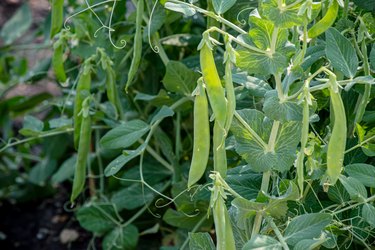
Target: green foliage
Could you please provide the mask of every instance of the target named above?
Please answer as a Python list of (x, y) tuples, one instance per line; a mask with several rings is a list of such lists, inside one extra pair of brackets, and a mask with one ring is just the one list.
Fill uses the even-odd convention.
[[(374, 108), (375, 34), (374, 15), (371, 1), (331, 1), (265, 0), (261, 1), (227, 0), (158, 1), (150, 0), (134, 0), (126, 4), (116, 1), (93, 1), (90, 6), (72, 1), (52, 1), (52, 16), (38, 27), (34, 28), (30, 7), (26, 2), (0, 29), (0, 198), (20, 202), (53, 195), (59, 186), (74, 186), (72, 198), (76, 205), (75, 215), (82, 228), (101, 238), (102, 249), (137, 249), (148, 243), (149, 236), (156, 240), (160, 249), (320, 249), (333, 248), (369, 249), (375, 238), (375, 170), (373, 157), (375, 153)], [(21, 86), (38, 86), (43, 80), (52, 83), (60, 91), (52, 94), (45, 90), (29, 95), (11, 91)], [(23, 49), (38, 51), (40, 47), (50, 49), (50, 56), (37, 62), (24, 56)], [(193, 151), (199, 152), (202, 148), (204, 142), (204, 157), (193, 160)], [(44, 40), (45, 44), (25, 44), (34, 39)], [(189, 178), (191, 165), (198, 171)], [(197, 97), (206, 102), (201, 106)], [(346, 128), (339, 134), (337, 127)]]

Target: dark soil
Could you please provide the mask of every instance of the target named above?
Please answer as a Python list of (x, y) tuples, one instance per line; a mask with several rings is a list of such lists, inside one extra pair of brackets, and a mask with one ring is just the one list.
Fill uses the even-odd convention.
[[(0, 232), (5, 235), (5, 239), (0, 240), (0, 249), (5, 250), (17, 249), (38, 250), (64, 250), (68, 249), (85, 250), (89, 245), (92, 235), (80, 227), (78, 222), (74, 218), (73, 212), (64, 211), (64, 205), (69, 199), (68, 191), (63, 187), (59, 187), (58, 192), (53, 197), (39, 201), (35, 201), (22, 204), (12, 204), (8, 202), (0, 203)], [(60, 238), (61, 232), (65, 229), (73, 230), (78, 234), (78, 238), (73, 242), (62, 244)]]

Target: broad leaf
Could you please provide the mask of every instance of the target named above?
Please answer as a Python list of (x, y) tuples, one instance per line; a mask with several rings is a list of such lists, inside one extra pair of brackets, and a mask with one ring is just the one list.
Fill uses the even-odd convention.
[(236, 2), (236, 0), (212, 0), (212, 2), (214, 9), (217, 14), (222, 14), (229, 10)]
[(293, 249), (294, 250), (312, 250), (317, 248), (321, 245), (327, 240), (323, 238), (324, 239), (308, 239), (302, 240), (297, 243)]
[(292, 8), (285, 8), (285, 4), (284, 6), (278, 6), (279, 1), (277, 0), (264, 0), (266, 1), (262, 1), (261, 7), (262, 13), (263, 16), (270, 20), (277, 26), (281, 28), (290, 28), (294, 26), (301, 25), (303, 24), (304, 17), (302, 15), (298, 15), (299, 10), (301, 5), (301, 3), (295, 5), (294, 4)]
[(214, 250), (216, 249), (211, 237), (210, 236), (207, 232), (203, 233), (189, 233), (189, 246), (190, 250)]
[(102, 147), (109, 149), (127, 148), (133, 144), (145, 134), (149, 131), (150, 128), (148, 124), (140, 120), (132, 120), (116, 127), (108, 132), (101, 138), (100, 142)]
[(140, 146), (135, 150), (128, 150), (124, 151), (124, 153), (119, 156), (110, 163), (109, 164), (106, 168), (104, 172), (107, 177), (115, 174), (119, 171), (120, 171), (123, 166), (130, 161), (139, 155), (144, 150), (145, 146), (144, 144)]
[[(208, 218), (206, 213), (201, 211), (198, 215), (194, 216), (189, 216), (186, 214), (182, 212), (177, 211), (173, 209), (169, 208), (165, 213), (163, 217), (163, 220), (168, 224), (173, 226), (190, 230), (192, 230), (197, 224), (199, 222), (204, 218)], [(211, 216), (210, 219), (205, 219), (205, 220), (202, 225), (202, 226), (206, 227), (210, 225), (211, 225)]]
[(79, 222), (81, 226), (85, 229), (89, 231), (100, 235), (105, 233), (114, 228), (116, 225), (115, 221), (119, 220), (118, 219), (115, 212), (114, 207), (110, 204), (98, 204), (92, 203), (92, 204), (80, 208), (76, 215)]
[(17, 11), (4, 25), (0, 33), (0, 37), (3, 38), (5, 45), (9, 45), (10, 44), (18, 38), (22, 36), (30, 27), (32, 23), (32, 18), (31, 11), (29, 5), (30, 4), (24, 3)]
[(170, 108), (164, 105), (163, 105), (161, 109), (157, 111), (155, 115), (152, 117), (151, 124), (155, 124), (154, 123), (163, 119), (167, 117), (169, 117), (174, 115), (174, 111)]
[(375, 42), (372, 46), (372, 47), (369, 57), (370, 64), (372, 71), (375, 71)]
[(258, 173), (252, 172), (248, 167), (242, 166), (232, 168), (228, 170), (225, 180), (230, 187), (243, 197), (250, 200), (256, 198), (260, 189), (261, 185), (262, 175)]
[(177, 61), (169, 61), (166, 67), (166, 73), (162, 81), (165, 88), (169, 91), (178, 93), (190, 96), (196, 86), (196, 83), (199, 77), (199, 74), (190, 69), (182, 63)]
[(164, 6), (166, 8), (173, 11), (178, 12), (182, 14), (187, 17), (192, 16), (196, 13), (196, 11), (195, 9), (188, 6), (184, 4), (175, 3), (167, 2), (166, 2)]
[(341, 204), (350, 200), (350, 197), (348, 193), (344, 187), (340, 182), (337, 182), (334, 186), (330, 187), (327, 194), (328, 194), (329, 199), (337, 203), (337, 204)]
[(333, 67), (334, 68), (342, 72), (346, 77), (350, 78), (354, 78), (357, 72), (357, 68), (359, 64), (356, 52), (351, 42), (338, 31), (334, 28), (329, 28), (326, 32), (326, 48), (325, 50), (327, 58), (329, 59)]
[(248, 128), (252, 129), (264, 142), (268, 142), (272, 127), (272, 122), (264, 116), (264, 114), (256, 110), (244, 109), (246, 110), (237, 111), (247, 125), (246, 126), (237, 119), (234, 119), (231, 128), (236, 140), (236, 144), (235, 149), (249, 165), (252, 170), (259, 172), (266, 171), (273, 169), (281, 172), (289, 170), (296, 157), (296, 147), (299, 141), (300, 133), (300, 124), (293, 121), (281, 124), (277, 136), (274, 151), (270, 152), (257, 140)]
[(329, 225), (332, 219), (332, 215), (323, 213), (314, 213), (310, 214), (306, 214), (298, 216), (292, 219), (285, 230), (284, 236), (287, 243), (291, 245), (296, 245), (300, 241), (306, 239), (312, 239), (318, 237), (327, 225)]
[(265, 205), (265, 204), (248, 200), (243, 198), (237, 197), (239, 198), (235, 198), (232, 202), (232, 206), (236, 208), (237, 210), (237, 217), (236, 215), (237, 226), (241, 229), (245, 229), (246, 225), (247, 219), (252, 217), (255, 216), (257, 211), (260, 211), (264, 209)]
[(367, 223), (369, 223), (372, 228), (375, 228), (375, 207), (373, 205), (366, 203), (363, 205), (362, 212), (362, 216)]
[(23, 128), (18, 132), (21, 134), (25, 136), (35, 136), (39, 135), (42, 131), (44, 127), (44, 123), (40, 120), (35, 117), (28, 115), (24, 117), (24, 123)]
[(265, 95), (265, 101), (263, 106), (263, 110), (266, 116), (273, 120), (282, 121), (280, 122), (293, 121), (302, 121), (303, 114), (302, 113), (302, 106), (298, 105), (296, 101), (288, 101), (280, 102), (278, 95), (276, 90), (270, 90), (272, 91), (268, 91)]
[(275, 239), (269, 236), (263, 235), (255, 235), (251, 240), (246, 243), (242, 249), (243, 250), (279, 250), (283, 249), (281, 243)]
[(102, 245), (104, 250), (131, 250), (136, 248), (138, 241), (139, 236), (138, 229), (133, 225), (131, 224), (125, 227), (117, 227), (104, 236)]
[(367, 198), (367, 191), (365, 187), (358, 179), (351, 177), (347, 177), (343, 175), (341, 175), (339, 179), (340, 179), (340, 181), (343, 185), (349, 194), (351, 199), (355, 200), (360, 202)]
[(73, 177), (74, 173), (74, 167), (76, 164), (77, 159), (77, 155), (76, 154), (74, 155), (63, 162), (63, 163), (59, 168), (57, 172), (53, 175), (51, 180), (53, 184), (57, 184), (69, 179), (69, 178)]
[(375, 188), (375, 167), (371, 165), (363, 163), (357, 163), (345, 166), (344, 170), (349, 176), (354, 178), (361, 182), (362, 184), (366, 186)]
[(267, 82), (255, 77), (251, 76), (248, 75), (247, 72), (240, 72), (232, 75), (233, 82), (234, 82), (244, 87), (250, 94), (250, 95), (258, 97), (263, 97), (267, 91), (271, 90), (272, 89), (268, 83)]

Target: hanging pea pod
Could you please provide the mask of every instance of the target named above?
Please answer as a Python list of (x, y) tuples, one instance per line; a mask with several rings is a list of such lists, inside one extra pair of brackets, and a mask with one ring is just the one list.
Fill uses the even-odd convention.
[(331, 107), (333, 108), (334, 120), (334, 124), (332, 129), (332, 133), (328, 144), (327, 157), (327, 169), (326, 173), (328, 178), (328, 185), (334, 185), (338, 179), (341, 173), (343, 166), (345, 147), (346, 149), (347, 128), (346, 117), (344, 105), (338, 88), (338, 84), (334, 75), (331, 75), (329, 83), (331, 84), (329, 91), (330, 93)]
[(121, 117), (122, 115), (122, 106), (119, 98), (118, 93), (116, 86), (116, 75), (114, 71), (111, 67), (107, 67), (106, 70), (106, 90), (108, 99), (116, 109), (116, 114)]
[(134, 39), (134, 46), (133, 57), (129, 71), (125, 89), (126, 91), (127, 92), (135, 77), (138, 70), (142, 54), (142, 21), (144, 9), (144, 0), (138, 0), (137, 6), (136, 19), (136, 29)]
[(213, 131), (213, 150), (214, 166), (214, 170), (220, 173), (220, 175), (224, 178), (226, 177), (227, 167), (227, 160), (225, 146), (226, 130), (215, 120)]
[(79, 115), (82, 110), (82, 105), (84, 100), (88, 97), (90, 93), (91, 83), (91, 70), (92, 72), (91, 58), (90, 58), (86, 60), (84, 64), (83, 69), (80, 74), (76, 90), (75, 102), (74, 107), (74, 144), (76, 149), (78, 148), (80, 139), (80, 135), (82, 119), (82, 116)]
[(54, 50), (52, 58), (52, 67), (55, 74), (57, 80), (61, 83), (62, 83), (66, 82), (67, 78), (64, 67), (64, 48), (63, 43), (61, 38), (60, 40), (55, 43), (54, 46)]
[(235, 94), (232, 77), (232, 64), (235, 64), (236, 57), (235, 52), (227, 35), (225, 38), (226, 48), (226, 50), (224, 54), (225, 72), (224, 80), (227, 97), (227, 110), (225, 127), (225, 131), (228, 132), (232, 123), (233, 118), (236, 107), (236, 103)]
[(188, 186), (189, 188), (199, 180), (203, 175), (205, 171), (209, 156), (210, 144), (209, 116), (208, 111), (208, 103), (204, 87), (202, 78), (198, 79), (197, 95), (195, 96), (194, 107), (194, 133), (193, 154), (190, 168), (189, 173)]
[(59, 33), (63, 24), (63, 14), (64, 0), (52, 0), (51, 9), (52, 7), (51, 21), (50, 38), (52, 38), (58, 33)]
[(323, 18), (311, 27), (308, 31), (308, 37), (310, 38), (314, 38), (325, 32), (329, 27), (331, 27), (336, 19), (338, 12), (339, 6), (337, 2), (337, 0), (333, 0), (326, 13)]
[(88, 155), (90, 150), (91, 128), (91, 118), (89, 113), (90, 101), (90, 97), (87, 97), (82, 104), (82, 109), (79, 115), (81, 118), (80, 135), (79, 140), (77, 160), (75, 167), (75, 170), (73, 183), (72, 192), (70, 200), (71, 200), (72, 204), (78, 196), (82, 191), (84, 187), (86, 175), (86, 167)]
[(211, 107), (215, 116), (215, 120), (217, 121), (219, 126), (224, 129), (226, 120), (227, 108), (227, 102), (225, 96), (224, 90), (221, 84), (220, 78), (217, 71), (212, 51), (208, 45), (204, 43), (200, 51), (200, 62), (201, 68), (209, 99)]

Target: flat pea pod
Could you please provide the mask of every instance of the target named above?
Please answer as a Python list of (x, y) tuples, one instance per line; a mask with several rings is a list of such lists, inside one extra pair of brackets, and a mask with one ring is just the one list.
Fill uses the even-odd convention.
[(340, 92), (338, 90), (337, 83), (335, 77), (330, 77), (331, 88), (329, 89), (330, 93), (331, 107), (333, 108), (334, 120), (334, 124), (332, 129), (332, 133), (328, 144), (327, 157), (327, 174), (329, 181), (329, 185), (334, 185), (338, 179), (341, 173), (343, 166), (345, 148), (346, 148), (347, 131), (347, 127), (345, 110), (343, 102), (341, 98)]
[(52, 6), (51, 4), (52, 10), (51, 19), (50, 38), (52, 38), (58, 33), (59, 33), (63, 24), (63, 14), (64, 0), (52, 0)]
[(74, 201), (82, 191), (84, 187), (86, 175), (86, 170), (87, 160), (90, 148), (91, 130), (91, 118), (89, 114), (89, 103), (90, 97), (88, 97), (84, 100), (82, 112), (80, 116), (82, 117), (78, 150), (77, 159), (76, 163), (73, 183), (72, 192), (70, 200), (73, 204)]
[(311, 27), (308, 31), (308, 37), (310, 38), (314, 38), (325, 32), (329, 27), (331, 27), (334, 22), (335, 21), (338, 14), (339, 4), (338, 6), (337, 0), (333, 0), (331, 5), (329, 7), (324, 17)]
[(63, 57), (64, 53), (64, 48), (62, 43), (60, 42), (56, 42), (54, 46), (54, 50), (52, 58), (52, 67), (55, 74), (56, 78), (60, 83), (64, 83), (67, 79), (64, 67), (64, 61)]
[(213, 131), (213, 150), (214, 166), (214, 170), (220, 173), (220, 175), (224, 178), (226, 177), (227, 167), (227, 160), (225, 146), (226, 130), (222, 127), (221, 126), (217, 120), (215, 120)]
[(226, 206), (223, 197), (219, 194), (213, 206), (213, 219), (214, 219), (216, 235), (217, 243), (216, 249), (219, 250), (235, 250), (235, 243), (231, 224)]
[(226, 117), (225, 130), (228, 132), (232, 123), (233, 118), (236, 107), (236, 103), (235, 94), (232, 77), (232, 70), (231, 63), (228, 59), (225, 64), (225, 75), (224, 77), (225, 87), (227, 95), (227, 112)]
[(119, 98), (118, 93), (116, 86), (116, 76), (114, 71), (111, 67), (107, 67), (106, 70), (106, 87), (107, 97), (110, 103), (114, 106), (116, 110), (116, 114), (121, 116), (122, 112), (122, 108), (121, 103)]
[(134, 45), (133, 56), (131, 64), (129, 71), (125, 89), (126, 91), (127, 92), (135, 77), (138, 70), (142, 54), (142, 21), (144, 9), (144, 0), (138, 0), (137, 4), (136, 21), (136, 29), (134, 39)]
[(224, 128), (226, 119), (227, 109), (227, 102), (225, 96), (224, 90), (221, 84), (220, 78), (218, 74), (213, 55), (212, 50), (205, 43), (200, 50), (200, 62), (202, 73), (206, 87), (211, 107), (215, 116), (215, 119), (222, 128)]
[(209, 124), (208, 103), (202, 79), (198, 79), (198, 92), (195, 97), (194, 106), (194, 135), (193, 152), (191, 164), (189, 172), (188, 185), (189, 188), (199, 180), (203, 175), (206, 169), (207, 164), (209, 156), (210, 144), (210, 131)]
[(91, 86), (91, 65), (89, 61), (90, 60), (86, 60), (84, 64), (82, 72), (80, 74), (76, 90), (76, 94), (75, 98), (74, 109), (74, 143), (75, 148), (77, 149), (79, 145), (81, 126), (82, 120), (82, 116), (80, 116), (80, 112), (82, 111), (82, 106), (83, 102), (88, 95), (89, 95)]

